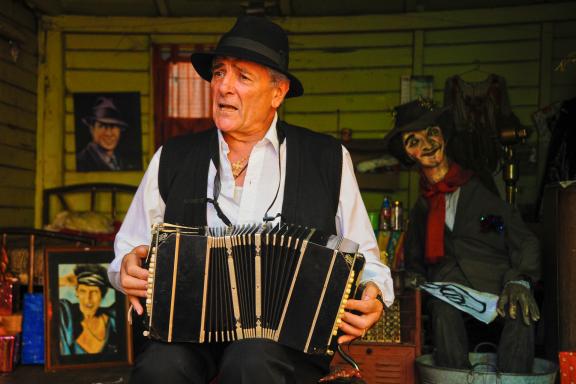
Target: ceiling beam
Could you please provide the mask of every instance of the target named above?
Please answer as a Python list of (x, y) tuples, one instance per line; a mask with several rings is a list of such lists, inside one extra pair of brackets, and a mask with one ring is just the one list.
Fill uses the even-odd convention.
[(166, 17), (170, 16), (170, 13), (167, 5), (166, 0), (155, 0), (156, 6), (161, 17)]
[(48, 15), (53, 16), (61, 15), (63, 12), (63, 8), (60, 0), (26, 0), (27, 5), (35, 10), (39, 11), (40, 13)]

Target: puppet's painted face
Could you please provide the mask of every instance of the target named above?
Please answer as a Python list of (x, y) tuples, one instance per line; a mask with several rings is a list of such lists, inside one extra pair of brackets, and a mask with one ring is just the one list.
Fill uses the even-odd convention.
[(437, 126), (433, 126), (419, 131), (407, 132), (402, 134), (402, 141), (406, 152), (410, 158), (419, 163), (421, 167), (428, 168), (435, 168), (447, 161), (445, 151), (445, 143), (441, 129)]

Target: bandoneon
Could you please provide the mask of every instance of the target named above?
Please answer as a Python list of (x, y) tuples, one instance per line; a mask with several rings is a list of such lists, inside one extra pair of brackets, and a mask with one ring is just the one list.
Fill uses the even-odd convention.
[(186, 227), (162, 223), (152, 227), (152, 242), (145, 265), (149, 271), (146, 305), (145, 334), (151, 338), (169, 342), (193, 342), (198, 343), (225, 342), (249, 338), (266, 338), (307, 353), (320, 354), (333, 354), (340, 319), (349, 296), (354, 295), (357, 281), (364, 265), (364, 258), (358, 251), (358, 244), (338, 236), (328, 236), (313, 229), (285, 224), (274, 227), (259, 225), (232, 226), (224, 228)]

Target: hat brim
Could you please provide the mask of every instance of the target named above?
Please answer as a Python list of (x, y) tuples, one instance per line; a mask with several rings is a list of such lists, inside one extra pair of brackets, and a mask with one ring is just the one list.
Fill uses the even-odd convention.
[(255, 52), (236, 47), (222, 47), (213, 52), (209, 52), (195, 53), (191, 55), (191, 61), (194, 68), (201, 77), (207, 81), (211, 81), (212, 77), (212, 63), (214, 58), (218, 56), (228, 57), (232, 57), (257, 63), (273, 69), (285, 75), (290, 81), (290, 86), (285, 98), (297, 97), (303, 95), (304, 90), (302, 84), (297, 78), (287, 71), (284, 70), (271, 60)]
[(112, 118), (96, 118), (92, 116), (84, 118), (83, 117), (82, 121), (85, 125), (90, 126), (95, 122), (98, 121), (105, 124), (118, 125), (120, 128), (125, 129), (129, 126), (128, 125), (127, 123), (121, 120)]
[(449, 107), (445, 107), (440, 109), (429, 112), (417, 119), (407, 124), (393, 128), (384, 138), (385, 142), (388, 142), (396, 135), (408, 132), (412, 132), (422, 130), (427, 128), (431, 126), (437, 125), (443, 118), (449, 115), (450, 109)]

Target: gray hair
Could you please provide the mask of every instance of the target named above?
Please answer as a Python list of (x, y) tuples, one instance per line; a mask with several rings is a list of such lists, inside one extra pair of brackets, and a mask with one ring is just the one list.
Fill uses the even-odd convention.
[(269, 67), (266, 67), (271, 77), (272, 84), (275, 85), (282, 81), (286, 81), (289, 83), (290, 81), (287, 76), (280, 72), (276, 70)]

